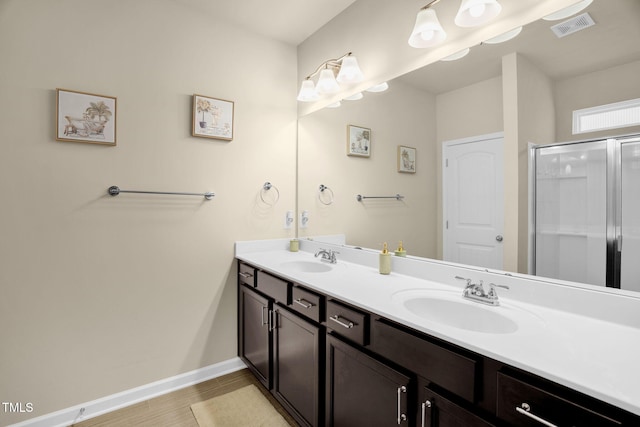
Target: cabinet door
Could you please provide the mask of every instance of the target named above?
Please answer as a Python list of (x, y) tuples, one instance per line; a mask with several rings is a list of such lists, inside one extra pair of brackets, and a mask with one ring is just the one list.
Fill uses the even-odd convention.
[(271, 370), (270, 357), (271, 353), (270, 340), (270, 324), (269, 319), (271, 304), (270, 300), (259, 295), (255, 292), (241, 285), (239, 306), (240, 310), (240, 334), (239, 338), (240, 342), (240, 356), (263, 384), (270, 389), (271, 387)]
[(319, 403), (320, 387), (319, 383), (320, 361), (320, 328), (281, 307), (276, 306), (274, 320), (274, 394), (290, 411), (297, 418), (299, 423), (314, 426), (319, 425)]
[(423, 387), (420, 394), (420, 427), (492, 427), (493, 425), (459, 405), (445, 398), (427, 387)]
[(331, 335), (327, 335), (327, 403), (327, 425), (338, 427), (367, 426), (371, 427), (380, 426), (386, 427), (396, 425), (409, 426), (412, 421), (407, 419), (408, 412), (407, 403), (410, 397), (410, 378), (403, 374), (376, 360)]

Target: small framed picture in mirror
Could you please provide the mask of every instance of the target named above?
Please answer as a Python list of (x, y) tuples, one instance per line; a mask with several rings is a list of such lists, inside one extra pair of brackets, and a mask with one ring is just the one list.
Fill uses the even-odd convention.
[(352, 125), (347, 125), (347, 155), (351, 156), (370, 157), (371, 145), (371, 129)]
[(416, 149), (412, 147), (402, 146), (398, 146), (397, 155), (397, 162), (398, 172), (405, 173), (416, 173)]

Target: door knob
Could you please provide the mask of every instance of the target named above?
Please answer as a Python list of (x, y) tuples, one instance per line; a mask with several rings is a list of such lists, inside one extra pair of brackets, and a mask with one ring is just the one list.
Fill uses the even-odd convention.
[(497, 235), (496, 237), (496, 241), (501, 242), (503, 241), (503, 236), (501, 235)]

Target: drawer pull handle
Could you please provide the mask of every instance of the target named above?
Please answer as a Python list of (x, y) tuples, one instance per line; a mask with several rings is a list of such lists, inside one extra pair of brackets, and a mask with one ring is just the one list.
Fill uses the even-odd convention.
[(253, 277), (253, 274), (246, 272), (240, 272), (239, 275), (240, 276), (246, 279)]
[(353, 322), (345, 318), (344, 319), (349, 323), (346, 323), (340, 320), (340, 315), (335, 315), (330, 317), (329, 319), (348, 329), (352, 329), (355, 325)]
[(545, 420), (535, 415), (530, 412), (531, 408), (529, 404), (525, 403), (521, 403), (521, 407), (516, 407), (515, 410), (521, 414), (522, 414), (548, 427), (557, 427), (556, 425)]
[(294, 303), (296, 303), (299, 305), (300, 305), (306, 309), (308, 309), (314, 307), (314, 304), (302, 298), (294, 300)]
[(427, 408), (431, 409), (432, 405), (433, 404), (429, 401), (431, 400), (427, 400), (421, 404), (421, 427), (426, 427), (425, 420), (426, 422), (426, 412)]
[(399, 386), (397, 390), (397, 424), (400, 425), (402, 421), (406, 421), (407, 417), (406, 415), (402, 413), (401, 408), (401, 397), (402, 393), (406, 393), (407, 390), (405, 386)]

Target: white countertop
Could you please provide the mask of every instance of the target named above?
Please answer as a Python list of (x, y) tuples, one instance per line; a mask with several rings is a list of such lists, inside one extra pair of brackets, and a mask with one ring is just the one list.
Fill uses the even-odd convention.
[[(391, 275), (378, 274), (376, 253), (302, 240), (299, 252), (288, 252), (288, 240), (236, 242), (236, 257), (253, 265), (312, 289), (470, 350), (556, 382), (636, 414), (640, 415), (640, 298), (633, 293), (615, 292), (591, 286), (572, 286), (559, 282), (540, 281), (530, 276), (511, 277), (439, 262), (393, 257)], [(501, 306), (485, 308), (507, 315), (518, 323), (518, 330), (510, 333), (491, 333), (475, 332), (425, 320), (407, 310), (399, 297), (404, 290), (431, 290), (462, 294), (465, 282), (454, 279), (456, 275), (508, 285), (510, 290), (498, 289)], [(313, 254), (320, 246), (339, 250), (338, 261), (329, 272), (315, 273), (299, 272), (286, 266), (286, 262), (300, 260), (320, 262)], [(468, 302), (483, 307), (480, 303)]]

